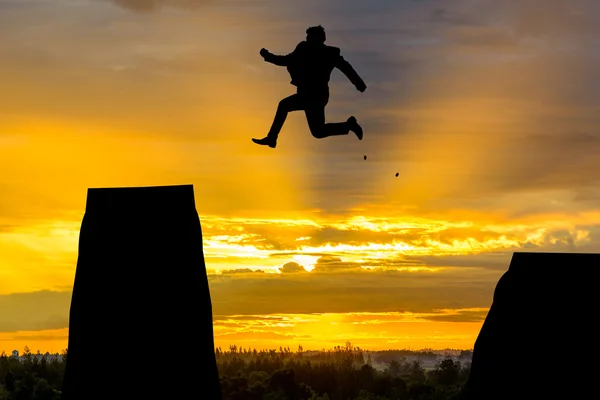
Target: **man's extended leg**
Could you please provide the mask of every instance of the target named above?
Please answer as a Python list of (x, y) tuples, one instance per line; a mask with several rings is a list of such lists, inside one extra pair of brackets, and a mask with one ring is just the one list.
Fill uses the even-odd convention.
[(254, 143), (261, 145), (267, 145), (272, 148), (275, 148), (277, 139), (289, 112), (301, 110), (304, 105), (300, 96), (296, 93), (280, 101), (270, 130), (267, 136), (262, 139), (252, 139)]

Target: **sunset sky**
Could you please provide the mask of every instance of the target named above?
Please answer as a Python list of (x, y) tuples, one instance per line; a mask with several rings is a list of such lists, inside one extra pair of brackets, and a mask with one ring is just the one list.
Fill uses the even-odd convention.
[[(0, 352), (24, 349), (58, 352), (67, 346), (69, 308), (75, 270), (79, 231), (88, 188), (193, 184), (202, 225), (218, 346), (331, 348), (349, 341), (363, 348), (471, 348), (490, 305), (495, 284), (508, 267), (513, 251), (600, 252), (600, 3), (596, 0), (329, 0), (196, 0), (0, 0)], [(286, 69), (265, 63), (258, 53), (263, 46), (275, 54), (287, 54), (304, 38), (307, 26), (324, 25), (330, 45), (337, 46), (366, 82), (368, 89), (360, 94), (340, 71), (333, 71), (327, 119), (337, 123), (354, 114), (365, 130), (363, 142), (352, 135), (317, 140), (311, 136), (303, 113), (290, 113), (275, 150), (253, 144), (250, 139), (267, 133), (279, 100), (295, 92)]]

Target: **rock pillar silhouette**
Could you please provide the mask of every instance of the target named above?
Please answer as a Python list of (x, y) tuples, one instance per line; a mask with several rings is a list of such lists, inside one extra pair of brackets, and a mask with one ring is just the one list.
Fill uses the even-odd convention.
[(203, 252), (201, 225), (196, 209), (192, 185), (155, 187), (89, 189), (85, 214), (82, 222), (79, 241), (79, 252), (70, 311), (68, 350), (61, 400), (118, 399), (194, 399), (221, 400), (221, 395), (214, 349), (212, 306)]
[(593, 350), (598, 340), (596, 315), (600, 306), (597, 285), (600, 268), (600, 254), (570, 253), (536, 253), (516, 252), (513, 256), (508, 270), (500, 279), (496, 287), (492, 304), (475, 344), (470, 374), (462, 398), (466, 400), (485, 400), (580, 399), (587, 398), (600, 371), (600, 365)]

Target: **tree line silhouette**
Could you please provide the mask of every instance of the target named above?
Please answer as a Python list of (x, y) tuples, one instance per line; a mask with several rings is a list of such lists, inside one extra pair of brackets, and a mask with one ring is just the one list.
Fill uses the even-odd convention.
[[(223, 396), (223, 400), (458, 400), (469, 372), (471, 351), (465, 351), (456, 359), (448, 357), (438, 361), (433, 368), (425, 369), (420, 360), (437, 360), (438, 355), (430, 351), (393, 350), (378, 352), (366, 352), (348, 342), (345, 346), (338, 346), (328, 350), (306, 352), (300, 345), (297, 351), (292, 351), (289, 347), (269, 350), (243, 349), (233, 345), (224, 352), (219, 346), (215, 351)], [(0, 400), (59, 400), (64, 371), (67, 349), (59, 355), (32, 354), (27, 347), (19, 359), (4, 353), (0, 354)], [(126, 361), (119, 355), (113, 355), (116, 364), (130, 363), (135, 364), (135, 353), (128, 352)], [(157, 356), (157, 368), (171, 356)], [(106, 377), (98, 377), (99, 383), (111, 378), (109, 370)], [(199, 387), (199, 399), (203, 390)], [(418, 360), (407, 360), (416, 356)]]

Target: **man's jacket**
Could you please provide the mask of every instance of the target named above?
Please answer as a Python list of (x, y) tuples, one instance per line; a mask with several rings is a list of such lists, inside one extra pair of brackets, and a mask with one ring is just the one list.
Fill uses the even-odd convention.
[(265, 61), (281, 66), (285, 66), (290, 74), (291, 78), (291, 84), (301, 89), (313, 89), (320, 90), (327, 89), (331, 73), (335, 67), (343, 72), (352, 83), (357, 87), (365, 84), (350, 64), (341, 56), (339, 48), (322, 44), (312, 44), (304, 41), (299, 43), (293, 52), (287, 55), (275, 55), (270, 53), (265, 57)]

